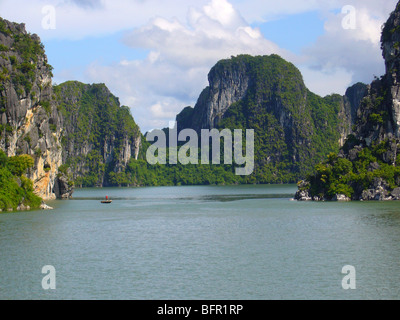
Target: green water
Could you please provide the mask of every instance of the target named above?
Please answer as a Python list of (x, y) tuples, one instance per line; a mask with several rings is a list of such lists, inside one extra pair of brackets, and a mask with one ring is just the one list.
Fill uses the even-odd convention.
[[(74, 191), (74, 200), (49, 202), (56, 210), (0, 214), (0, 299), (224, 299), (255, 300), (278, 299), (400, 299), (400, 202), (305, 203), (290, 201), (297, 187), (291, 185), (281, 186), (226, 186), (84, 189)], [(342, 286), (342, 268), (347, 264), (356, 268), (356, 290), (344, 290)], [(55, 267), (56, 290), (44, 290), (42, 286), (42, 268), (47, 264)], [(106, 194), (113, 200), (113, 204), (100, 204)]]

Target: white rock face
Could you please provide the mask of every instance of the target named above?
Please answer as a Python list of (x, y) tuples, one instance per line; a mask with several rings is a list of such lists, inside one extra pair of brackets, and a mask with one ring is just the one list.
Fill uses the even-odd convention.
[(334, 196), (333, 201), (351, 201), (351, 199), (345, 195), (343, 194), (338, 194)]
[(232, 104), (244, 98), (248, 89), (250, 79), (247, 74), (239, 69), (229, 69), (224, 71), (223, 76), (214, 77), (211, 73), (210, 80), (210, 90), (209, 99), (206, 103), (207, 117), (206, 122), (201, 124), (203, 128), (214, 128), (227, 110)]
[(392, 114), (393, 121), (395, 125), (394, 134), (397, 138), (400, 138), (400, 66), (400, 61), (399, 57), (400, 53), (400, 34), (399, 30), (400, 26), (400, 12), (399, 8), (397, 8), (391, 15), (386, 23), (382, 33), (382, 46), (383, 56), (385, 60), (386, 74), (387, 80), (391, 86), (390, 91), (391, 96)]
[[(7, 126), (7, 131), (0, 136), (0, 147), (10, 157), (22, 154), (29, 154), (35, 161), (34, 166), (26, 175), (33, 181), (36, 194), (44, 199), (54, 199), (53, 186), (58, 173), (58, 168), (62, 163), (61, 130), (62, 120), (52, 99), (53, 92), (51, 82), (51, 71), (47, 62), (47, 58), (43, 51), (38, 53), (30, 63), (33, 67), (29, 74), (14, 66), (26, 64), (25, 58), (16, 48), (14, 34), (23, 37), (28, 36), (33, 43), (40, 45), (40, 38), (36, 35), (28, 35), (23, 24), (18, 24), (3, 20), (7, 27), (11, 32), (10, 36), (1, 32), (0, 42), (3, 46), (7, 46), (9, 50), (3, 51), (0, 60), (0, 70), (7, 73), (8, 77), (3, 77), (0, 83), (0, 96), (1, 100), (0, 111), (0, 118), (2, 126)], [(19, 78), (25, 77), (25, 81), (29, 82), (30, 86), (23, 86), (17, 80)]]

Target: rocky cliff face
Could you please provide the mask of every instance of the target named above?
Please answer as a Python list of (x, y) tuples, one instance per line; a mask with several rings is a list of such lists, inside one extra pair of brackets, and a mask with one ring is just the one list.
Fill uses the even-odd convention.
[(382, 29), (381, 46), (387, 72), (379, 79), (374, 80), (371, 84), (366, 87), (365, 94), (355, 95), (364, 97), (360, 101), (355, 122), (353, 135), (348, 139), (336, 158), (332, 156), (325, 162), (317, 167), (317, 173), (307, 181), (301, 183), (296, 198), (300, 200), (342, 199), (365, 200), (400, 200), (400, 159), (398, 155), (400, 144), (400, 12), (400, 1)]
[(381, 78), (374, 81), (367, 87), (367, 93), (361, 103), (357, 114), (356, 129), (355, 134), (358, 139), (364, 141), (366, 146), (371, 146), (372, 143), (378, 143), (385, 140), (395, 138), (400, 138), (400, 35), (400, 7), (398, 3), (395, 12), (394, 10), (382, 29), (381, 44), (382, 52), (386, 68), (386, 73)]
[(395, 164), (397, 153), (397, 145), (400, 141), (400, 55), (400, 2), (399, 2), (382, 29), (381, 43), (382, 53), (385, 61), (386, 73), (381, 78), (374, 81), (367, 87), (367, 93), (364, 99), (361, 100), (359, 109), (357, 113), (355, 136), (362, 144), (361, 147), (369, 147), (389, 140), (390, 147), (383, 157), (387, 163)]
[[(218, 62), (209, 73), (209, 86), (203, 90), (194, 108), (187, 107), (177, 116), (178, 130), (192, 128), (199, 132), (201, 129), (224, 128), (236, 129), (240, 128), (255, 129), (257, 158), (256, 169), (264, 172), (268, 171), (272, 181), (284, 171), (292, 175), (292, 181), (306, 173), (312, 164), (316, 163), (329, 152), (337, 150), (343, 145), (346, 137), (351, 133), (360, 101), (366, 93), (366, 85), (359, 83), (348, 89), (345, 96), (334, 95), (323, 98), (312, 93), (306, 88), (300, 71), (290, 63), (276, 55), (252, 57), (247, 55), (240, 56)], [(283, 162), (285, 169), (279, 168)], [(265, 182), (270, 182), (268, 178)]]
[(16, 24), (0, 18), (0, 148), (10, 156), (21, 154), (31, 155), (35, 160), (35, 165), (29, 176), (33, 180), (36, 193), (44, 199), (53, 199), (57, 196), (53, 189), (58, 173), (58, 168), (62, 163), (62, 153), (60, 141), (62, 133), (62, 118), (58, 112), (53, 100), (51, 67), (48, 63), (43, 47), (38, 36), (27, 33), (24, 24)]
[(347, 137), (353, 133), (354, 126), (357, 119), (357, 113), (361, 102), (368, 92), (368, 85), (361, 83), (357, 83), (347, 89), (345, 94), (342, 99), (341, 107), (338, 115), (339, 123), (340, 140), (339, 142), (340, 148), (344, 145)]
[[(201, 129), (211, 129), (217, 127), (231, 106), (238, 102), (243, 101), (248, 94), (253, 94), (254, 90), (263, 90), (259, 83), (260, 75), (256, 75), (251, 62), (243, 56), (221, 61), (212, 68), (208, 76), (209, 86), (202, 91), (194, 108), (189, 107), (185, 108), (181, 113), (177, 115), (177, 119), (179, 130), (186, 128), (191, 128), (197, 131)], [(357, 115), (357, 111), (361, 101), (367, 93), (367, 85), (361, 83), (357, 83), (348, 89), (343, 97), (335, 102), (341, 104), (338, 113), (340, 137), (340, 145), (342, 146), (346, 137), (352, 132), (352, 126), (355, 122)], [(287, 117), (284, 113), (285, 107), (279, 96), (275, 95), (275, 101), (270, 100), (268, 96), (259, 95), (256, 103), (270, 107), (275, 109), (274, 112), (283, 126)], [(304, 96), (299, 100), (299, 105), (304, 104), (307, 97), (306, 89), (301, 74), (297, 71), (297, 76), (298, 86), (290, 89), (294, 91), (302, 91)], [(279, 94), (280, 84), (276, 79), (271, 78), (272, 70), (265, 70), (266, 72), (261, 78), (269, 78), (267, 81), (275, 84), (274, 90)], [(269, 57), (257, 57), (249, 60), (260, 58), (263, 59), (269, 59)], [(279, 75), (284, 78), (284, 74)], [(290, 67), (288, 62), (287, 68)]]
[(211, 129), (216, 127), (229, 107), (236, 102), (244, 98), (247, 93), (251, 80), (251, 76), (249, 73), (249, 65), (243, 60), (237, 59), (229, 63), (221, 62), (212, 68), (208, 76), (209, 82), (209, 86), (203, 90), (192, 113), (188, 115), (190, 120), (182, 115), (178, 116), (177, 122), (180, 130), (187, 126), (197, 131), (203, 128), (207, 128)]
[(399, 93), (400, 86), (399, 82), (400, 78), (400, 1), (397, 5), (396, 10), (391, 15), (383, 28), (381, 40), (383, 56), (385, 61), (386, 73), (382, 80), (383, 84), (387, 90), (384, 94), (385, 101), (389, 108), (390, 117), (394, 128), (388, 128), (398, 139), (400, 132), (400, 91)]
[(54, 88), (59, 108), (64, 117), (63, 129), (64, 129), (61, 140), (63, 149), (62, 162), (69, 167), (68, 171), (72, 179), (77, 181), (77, 185), (94, 186), (105, 186), (109, 184), (109, 172), (122, 172), (131, 158), (137, 159), (141, 144), (141, 137), (140, 130), (132, 118), (128, 107), (120, 106), (119, 100), (113, 95), (104, 84), (85, 84), (75, 81), (69, 81)]
[(138, 158), (142, 136), (127, 107), (121, 105), (104, 84), (84, 84), (72, 81), (52, 87), (52, 67), (48, 64), (44, 49), (38, 36), (29, 34), (25, 29), (24, 24), (13, 23), (0, 18), (0, 148), (10, 156), (25, 154), (31, 155), (35, 161), (34, 167), (27, 175), (34, 183), (35, 193), (43, 199), (70, 198), (73, 192), (72, 184), (75, 179), (78, 185), (93, 186), (108, 185), (111, 173), (123, 172), (131, 158)]

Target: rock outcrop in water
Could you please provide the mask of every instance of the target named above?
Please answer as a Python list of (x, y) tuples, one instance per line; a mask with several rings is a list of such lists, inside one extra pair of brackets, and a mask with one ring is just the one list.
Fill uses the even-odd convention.
[(176, 118), (179, 131), (186, 128), (192, 128), (198, 132), (202, 129), (224, 128), (235, 129), (254, 129), (256, 138), (255, 145), (256, 160), (254, 182), (260, 183), (293, 182), (304, 176), (310, 169), (330, 152), (338, 151), (352, 130), (360, 101), (366, 94), (367, 86), (359, 83), (348, 89), (345, 96), (333, 95), (323, 98), (307, 90), (300, 72), (295, 66), (276, 55), (252, 57), (246, 54), (217, 62), (208, 75), (209, 86), (202, 91), (194, 108), (186, 107)]
[(142, 136), (139, 128), (131, 116), (129, 108), (125, 106), (121, 106), (118, 98), (114, 96), (104, 84), (85, 84), (75, 81), (70, 81), (59, 85), (54, 88), (59, 110), (63, 115), (63, 133), (61, 141), (63, 151), (62, 156), (62, 162), (68, 167), (67, 172), (78, 185), (100, 187), (109, 185), (113, 173), (123, 172), (131, 158), (137, 159), (141, 145)]
[(400, 1), (383, 27), (381, 40), (383, 56), (385, 61), (386, 71), (385, 75), (371, 83), (367, 88), (366, 95), (361, 101), (357, 113), (354, 131), (337, 155), (330, 155), (327, 161), (317, 166), (315, 175), (309, 177), (306, 182), (301, 182), (295, 198), (299, 200), (333, 200), (343, 195), (354, 200), (400, 200), (400, 160), (398, 156), (400, 144)]
[(63, 120), (57, 109), (56, 104), (52, 98), (52, 67), (48, 64), (44, 49), (38, 36), (27, 33), (24, 24), (13, 23), (0, 18), (0, 148), (10, 156), (25, 154), (31, 155), (35, 160), (34, 168), (30, 172), (28, 176), (34, 183), (34, 187), (37, 194), (44, 199), (55, 199), (53, 187), (58, 173), (58, 168), (62, 163), (62, 153), (61, 142)]
[(131, 158), (137, 159), (141, 145), (142, 136), (139, 128), (134, 121), (128, 107), (122, 106), (104, 84), (84, 84), (73, 81), (64, 83), (54, 87), (52, 83), (52, 68), (48, 63), (44, 48), (38, 36), (27, 32), (24, 24), (17, 24), (0, 18), (0, 147), (9, 157), (26, 154), (34, 158), (34, 167), (26, 174), (34, 183), (35, 193), (44, 200), (71, 198), (73, 191), (73, 181), (86, 186), (107, 186), (115, 173), (123, 172)]

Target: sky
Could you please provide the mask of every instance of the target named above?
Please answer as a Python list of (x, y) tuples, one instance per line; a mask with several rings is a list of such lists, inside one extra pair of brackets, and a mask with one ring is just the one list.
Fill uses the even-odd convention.
[(85, 83), (105, 83), (112, 93), (119, 98), (122, 105), (129, 106), (133, 116), (143, 132), (156, 128), (166, 127), (185, 106), (194, 106), (201, 92), (208, 84), (208, 72), (219, 60), (240, 54), (263, 55), (277, 54), (294, 64), (302, 73), (306, 86), (312, 91), (322, 96), (334, 93), (344, 94), (348, 87), (357, 82), (371, 83), (375, 76), (382, 76), (385, 71), (380, 45), (380, 35), (382, 26), (396, 6), (397, 0), (220, 0), (24, 0), (0, 0), (0, 17), (14, 22), (25, 23), (28, 32), (38, 34), (45, 47), (48, 61), (54, 68), (53, 84), (75, 79)]

